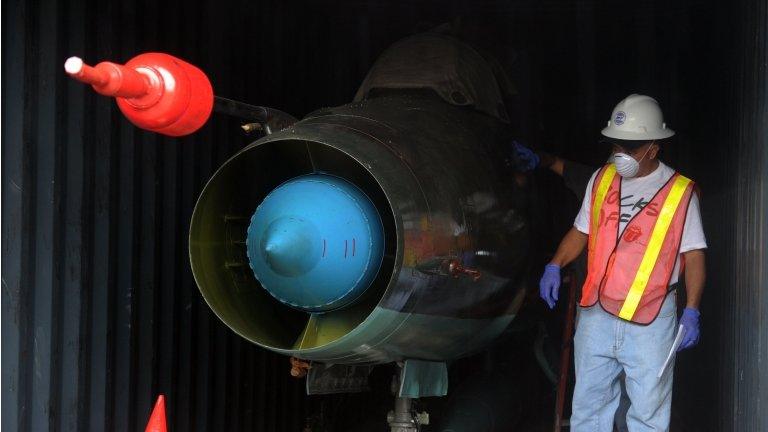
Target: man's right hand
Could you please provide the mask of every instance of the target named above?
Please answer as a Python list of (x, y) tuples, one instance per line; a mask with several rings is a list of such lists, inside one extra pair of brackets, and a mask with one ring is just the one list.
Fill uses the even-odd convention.
[(559, 296), (559, 290), (561, 283), (561, 267), (556, 264), (550, 263), (545, 266), (544, 273), (540, 281), (540, 297), (546, 302), (550, 309), (554, 308), (556, 302)]

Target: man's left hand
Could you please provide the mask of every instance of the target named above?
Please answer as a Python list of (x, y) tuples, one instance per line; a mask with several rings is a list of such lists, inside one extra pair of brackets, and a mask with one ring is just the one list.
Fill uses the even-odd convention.
[(698, 310), (690, 308), (685, 308), (680, 321), (680, 325), (683, 325), (685, 332), (683, 339), (677, 351), (681, 351), (694, 346), (699, 343), (700, 333), (700, 322), (699, 324), (700, 313)]
[(540, 157), (530, 148), (522, 144), (516, 140), (512, 140), (511, 145), (516, 168), (523, 172), (528, 172), (537, 168), (540, 163)]

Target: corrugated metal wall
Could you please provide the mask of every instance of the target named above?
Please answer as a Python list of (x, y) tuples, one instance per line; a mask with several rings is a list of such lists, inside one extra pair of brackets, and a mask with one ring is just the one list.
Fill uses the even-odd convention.
[[(144, 50), (168, 51), (197, 64), (210, 75), (217, 94), (282, 109), (299, 116), (322, 105), (337, 105), (350, 100), (371, 62), (384, 47), (418, 27), (476, 7), (459, 2), (316, 2), (292, 6), (278, 0), (186, 3), (130, 0), (120, 2), (12, 0), (3, 7), (2, 110), (2, 427), (8, 430), (142, 430), (156, 393), (166, 393), (173, 430), (299, 430), (309, 407), (301, 383), (288, 379), (286, 359), (244, 343), (214, 317), (196, 289), (187, 260), (187, 227), (196, 196), (213, 169), (246, 142), (233, 120), (217, 117), (193, 137), (177, 140), (139, 131), (122, 118), (114, 104), (63, 76), (62, 65), (68, 55), (80, 55), (89, 61), (124, 61)], [(606, 112), (629, 87), (659, 95), (681, 138), (665, 155), (704, 187), (704, 219), (709, 241), (710, 278), (703, 305), (704, 337), (701, 346), (678, 360), (674, 405), (692, 430), (735, 431), (768, 430), (763, 413), (768, 407), (768, 374), (761, 370), (768, 358), (768, 302), (766, 284), (768, 138), (766, 127), (766, 7), (764, 2), (684, 1), (673, 7), (660, 0), (634, 2), (630, 13), (596, 2), (578, 0), (505, 2), (484, 1), (485, 12), (510, 21), (506, 34), (528, 49), (536, 75), (547, 87), (526, 89), (541, 108), (556, 149), (576, 158), (588, 151), (601, 158), (588, 125), (602, 124)], [(631, 64), (616, 64), (616, 54), (626, 48), (636, 53)]]
[(719, 143), (729, 155), (722, 159), (727, 161), (724, 180), (729, 187), (720, 206), (718, 221), (723, 224), (726, 248), (721, 256), (726, 273), (718, 278), (723, 284), (715, 289), (723, 289), (721, 315), (717, 318), (719, 325), (723, 326), (722, 355), (719, 366), (721, 384), (724, 391), (721, 401), (721, 431), (768, 431), (768, 288), (768, 14), (768, 5), (764, 2), (747, 2), (748, 6), (741, 9), (731, 28), (736, 34), (733, 61), (734, 74), (730, 86), (733, 97), (732, 111), (727, 111), (729, 139)]
[[(249, 344), (221, 325), (198, 293), (189, 268), (187, 248), (188, 224), (197, 195), (214, 168), (246, 142), (235, 123), (219, 117), (192, 138), (170, 139), (138, 130), (123, 119), (113, 103), (66, 77), (61, 66), (68, 55), (79, 55), (92, 62), (109, 59), (122, 62), (145, 50), (168, 51), (197, 64), (209, 73), (218, 94), (274, 105), (300, 114), (325, 102), (349, 100), (362, 73), (347, 61), (333, 68), (321, 46), (336, 42), (321, 34), (333, 16), (312, 15), (313, 10), (289, 10), (278, 1), (255, 5), (249, 2), (205, 3), (134, 1), (48, 1), (3, 3), (3, 163), (2, 428), (8, 431), (143, 430), (155, 395), (166, 393), (173, 430), (300, 430), (304, 416), (303, 382), (289, 378), (287, 360)], [(318, 32), (316, 38), (289, 39), (299, 25)], [(303, 100), (302, 89), (322, 84), (326, 87)], [(315, 59), (327, 60), (314, 71)]]

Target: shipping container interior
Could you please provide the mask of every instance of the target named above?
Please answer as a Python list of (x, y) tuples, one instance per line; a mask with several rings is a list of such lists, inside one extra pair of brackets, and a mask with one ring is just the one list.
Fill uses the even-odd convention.
[[(702, 214), (707, 240), (708, 278), (702, 306), (702, 343), (678, 357), (675, 373), (672, 426), (679, 431), (768, 431), (768, 372), (761, 368), (768, 357), (768, 298), (765, 279), (768, 238), (768, 172), (766, 2), (705, 0), (605, 2), (595, 0), (427, 1), (179, 1), (11, 0), (2, 4), (2, 428), (9, 431), (142, 431), (157, 393), (167, 395), (170, 431), (301, 431), (309, 422), (312, 430), (373, 430), (384, 425), (391, 398), (386, 390), (391, 369), (381, 368), (372, 375), (373, 392), (355, 395), (305, 396), (303, 380), (290, 378), (288, 359), (246, 342), (217, 319), (200, 295), (190, 270), (188, 247), (189, 223), (197, 196), (216, 168), (255, 138), (242, 132), (239, 120), (216, 114), (200, 131), (188, 137), (171, 138), (138, 129), (124, 119), (113, 102), (65, 76), (62, 65), (71, 54), (93, 63), (104, 60), (123, 62), (144, 51), (168, 52), (197, 65), (208, 74), (217, 95), (304, 116), (316, 109), (349, 103), (377, 56), (395, 41), (446, 22), (455, 25), (461, 37), (486, 49), (498, 59), (518, 89), (511, 124), (518, 137), (537, 149), (596, 166), (609, 155), (597, 138), (615, 103), (632, 92), (657, 97), (676, 136), (663, 150), (662, 159), (699, 183), (702, 194)], [(550, 430), (552, 386), (535, 363), (516, 360), (521, 394), (513, 430)], [(552, 251), (575, 213), (577, 204), (555, 177), (539, 171), (535, 178), (555, 192), (546, 198), (551, 229), (536, 239), (541, 249)], [(455, 364), (450, 376), (466, 376), (485, 359)], [(543, 316), (543, 305), (532, 300), (526, 307)]]

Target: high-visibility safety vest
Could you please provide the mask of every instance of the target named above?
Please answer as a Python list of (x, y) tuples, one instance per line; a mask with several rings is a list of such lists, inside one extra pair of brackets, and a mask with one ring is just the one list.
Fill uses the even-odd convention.
[(625, 320), (641, 324), (649, 324), (654, 321), (668, 292), (668, 286), (678, 255), (688, 206), (695, 183), (676, 172), (647, 204), (627, 224), (619, 238), (621, 187), (621, 178), (616, 172), (615, 165), (611, 164), (601, 169), (595, 179), (591, 195), (590, 227), (588, 241), (588, 273), (582, 290), (581, 307), (594, 306), (598, 301), (606, 311)]

